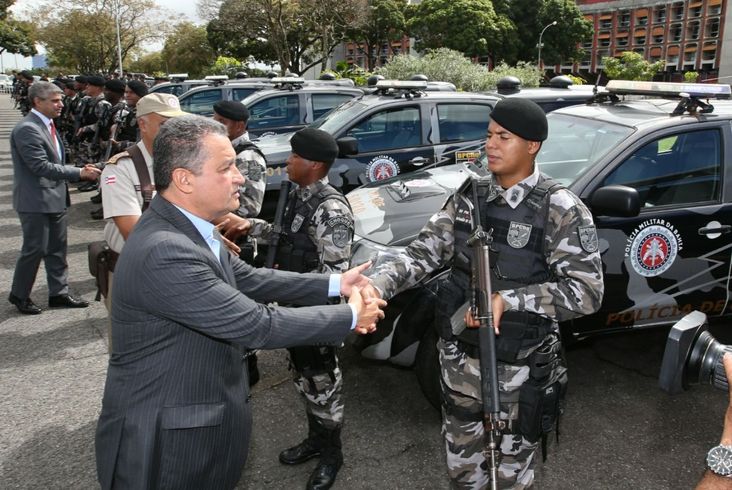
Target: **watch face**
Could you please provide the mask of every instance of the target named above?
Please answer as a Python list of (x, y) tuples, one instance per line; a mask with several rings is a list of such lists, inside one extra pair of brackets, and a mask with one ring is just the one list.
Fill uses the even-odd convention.
[(713, 447), (708, 453), (707, 458), (707, 465), (711, 471), (718, 475), (725, 476), (732, 476), (732, 446), (720, 446)]

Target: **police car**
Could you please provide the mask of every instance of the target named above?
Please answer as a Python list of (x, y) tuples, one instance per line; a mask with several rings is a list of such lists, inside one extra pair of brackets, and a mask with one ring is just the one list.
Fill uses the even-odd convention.
[(190, 113), (208, 117), (213, 116), (213, 105), (220, 100), (229, 100), (240, 101), (252, 94), (260, 90), (271, 88), (273, 85), (269, 79), (246, 79), (217, 83), (213, 82), (209, 85), (194, 88), (179, 96), (181, 110)]
[[(342, 190), (347, 191), (368, 182), (381, 180), (432, 165), (472, 160), (476, 158), (485, 136), (490, 112), (499, 98), (493, 95), (446, 91), (443, 85), (433, 87), (426, 81), (398, 81), (382, 80), (377, 83), (375, 92), (357, 97), (341, 105), (311, 125), (332, 134), (338, 140), (341, 153), (332, 166), (329, 176), (330, 183)], [(271, 216), (273, 211), (268, 204), (273, 202), (286, 175), (286, 160), (290, 153), (289, 141), (291, 133), (260, 139), (257, 143), (267, 158), (268, 171), (264, 216)], [(254, 106), (247, 103), (254, 119)]]
[(241, 101), (249, 108), (250, 118), (247, 124), (247, 130), (251, 139), (283, 133), (293, 132), (313, 122), (339, 105), (363, 94), (363, 90), (354, 87), (352, 79), (306, 81), (298, 77), (278, 77), (271, 80), (272, 84), (269, 88), (255, 92)]
[(207, 77), (207, 79), (188, 79), (188, 74), (171, 74), (169, 77), (171, 81), (169, 82), (164, 82), (153, 86), (149, 89), (149, 93), (167, 93), (179, 96), (196, 87), (212, 85), (215, 82)]
[[(548, 113), (549, 134), (537, 158), (540, 169), (572, 190), (589, 206), (595, 218), (604, 270), (605, 296), (599, 312), (561, 325), (564, 337), (578, 340), (595, 335), (671, 324), (695, 309), (714, 317), (729, 315), (732, 309), (729, 296), (732, 261), (732, 130), (732, 105), (729, 85), (613, 81), (589, 103)], [(347, 195), (357, 220), (352, 262), (357, 263), (393, 254), (413, 240), (426, 221), (466, 179), (468, 168), (464, 164), (429, 169), (377, 183), (368, 184)], [(432, 318), (433, 279), (393, 298), (376, 334), (356, 339), (364, 356), (409, 366), (416, 361), (418, 379), (430, 399), (435, 400), (437, 375)]]
[(527, 98), (537, 103), (547, 113), (561, 108), (584, 103), (593, 97), (595, 93), (605, 88), (591, 85), (575, 85), (569, 77), (562, 75), (551, 78), (547, 87), (522, 88), (520, 79), (513, 76), (504, 77), (498, 81), (496, 91), (487, 93), (503, 98), (512, 97)]

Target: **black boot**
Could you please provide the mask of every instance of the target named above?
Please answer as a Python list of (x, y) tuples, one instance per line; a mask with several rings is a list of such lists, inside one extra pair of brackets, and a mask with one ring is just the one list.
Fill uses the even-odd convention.
[(279, 461), (284, 464), (295, 465), (300, 464), (320, 455), (321, 450), (325, 443), (324, 436), (324, 429), (317, 420), (317, 419), (308, 413), (308, 437), (299, 444), (295, 446), (282, 451), (279, 456)]
[(250, 388), (257, 384), (260, 378), (257, 360), (257, 355), (256, 351), (248, 351), (246, 359), (247, 364), (248, 368), (249, 378), (249, 386)]
[(320, 461), (309, 478), (306, 488), (308, 490), (327, 490), (334, 484), (337, 474), (343, 463), (342, 448), (340, 435), (341, 431), (340, 427), (336, 429), (327, 430), (326, 445), (322, 448)]

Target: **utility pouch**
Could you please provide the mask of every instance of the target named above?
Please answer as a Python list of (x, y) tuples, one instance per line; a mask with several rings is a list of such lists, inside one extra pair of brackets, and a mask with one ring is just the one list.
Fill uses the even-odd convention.
[(563, 410), (562, 403), (565, 396), (568, 382), (567, 370), (562, 365), (557, 365), (551, 375), (542, 380), (529, 378), (520, 389), (519, 400), (519, 407), (518, 432), (531, 443), (535, 442), (542, 438), (542, 451), (544, 459), (546, 459), (546, 446), (547, 434), (556, 430), (558, 439), (559, 427), (559, 419)]
[(97, 291), (95, 298), (99, 302), (102, 296), (107, 297), (109, 288), (108, 279), (108, 273), (113, 272), (119, 255), (110, 249), (106, 241), (95, 241), (88, 244), (88, 258), (90, 274), (96, 279)]

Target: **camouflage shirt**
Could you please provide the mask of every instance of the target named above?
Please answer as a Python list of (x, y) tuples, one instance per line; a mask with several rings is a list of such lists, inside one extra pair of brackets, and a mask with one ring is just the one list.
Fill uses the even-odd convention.
[[(601, 259), (598, 251), (588, 252), (581, 242), (580, 229), (594, 229), (591, 213), (576, 196), (566, 189), (553, 192), (550, 198), (550, 207), (544, 240), (547, 264), (552, 277), (548, 282), (532, 284), (518, 288), (498, 291), (504, 300), (505, 310), (525, 311), (551, 318), (559, 322), (595, 312), (600, 306), (604, 291)], [(400, 255), (380, 257), (376, 265), (366, 272), (386, 300), (398, 293), (415, 285), (442, 267), (450, 264), (454, 250), (455, 196), (452, 196), (440, 211), (433, 215), (417, 237)], [(538, 181), (539, 173), (535, 173), (505, 191), (494, 182), (486, 200), (503, 199), (513, 210), (525, 198)]]
[[(265, 194), (266, 180), (266, 162), (263, 156), (255, 150), (247, 149), (237, 154), (237, 166), (239, 170), (245, 178), (245, 182), (240, 188), (240, 206), (236, 214), (242, 217), (255, 217), (260, 213)], [(250, 141), (246, 132), (231, 142), (234, 147), (242, 143)]]
[[(348, 206), (336, 199), (327, 199), (320, 203), (307, 227), (308, 236), (317, 247), (320, 260), (320, 268), (316, 272), (341, 273), (346, 271), (349, 267), (354, 218), (352, 212)], [(305, 187), (296, 187), (289, 196), (306, 201), (314, 194), (319, 192), (323, 187), (329, 185), (327, 177)], [(250, 219), (252, 226), (250, 235), (269, 241), (272, 235), (273, 226), (265, 221), (258, 219)]]
[(105, 119), (107, 113), (112, 107), (110, 103), (104, 99), (103, 93), (86, 101), (86, 111), (93, 111), (94, 117), (94, 122), (81, 127), (84, 133), (94, 134), (103, 119)]

